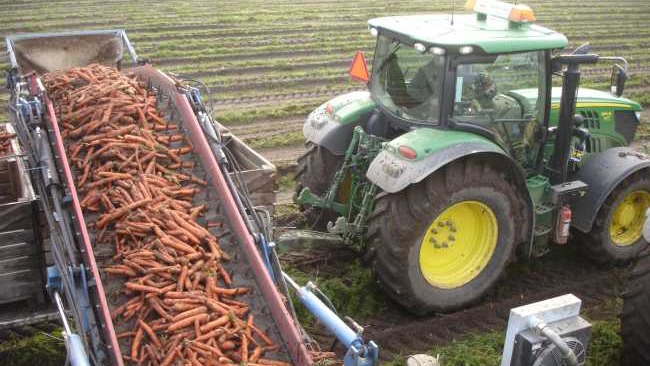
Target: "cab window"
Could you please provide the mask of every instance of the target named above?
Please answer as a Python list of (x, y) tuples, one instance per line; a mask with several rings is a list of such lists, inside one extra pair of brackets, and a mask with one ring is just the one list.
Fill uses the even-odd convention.
[(511, 152), (515, 158), (525, 165), (528, 160), (533, 159), (539, 145), (539, 125), (543, 120), (545, 91), (545, 77), (544, 52), (531, 52), (499, 55), (488, 62), (477, 62), (461, 64), (457, 66), (453, 114), (453, 121), (460, 123), (475, 124), (491, 131), (498, 143)]
[(440, 107), (440, 99), (442, 79), (441, 72), (444, 62), (444, 58), (440, 56), (419, 52), (409, 45), (399, 43), (386, 37), (380, 36), (377, 45), (372, 79), (370, 87), (373, 96), (382, 108), (392, 114), (403, 119), (419, 121), (432, 124), (438, 123)]

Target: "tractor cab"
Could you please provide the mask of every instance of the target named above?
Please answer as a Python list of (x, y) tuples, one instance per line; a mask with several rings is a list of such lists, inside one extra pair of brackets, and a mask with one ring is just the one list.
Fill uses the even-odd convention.
[[(507, 7), (493, 8), (485, 6), (485, 1), (467, 5), (475, 10), (475, 14), (398, 16), (369, 20), (370, 32), (377, 37), (370, 88), (371, 97), (391, 126), (406, 131), (414, 127), (439, 127), (471, 131), (492, 139), (524, 165), (534, 164), (539, 148), (541, 129), (547, 117), (545, 107), (549, 97), (551, 51), (567, 46), (567, 39), (561, 34), (531, 23), (535, 19), (532, 11), (527, 6), (503, 4)], [(530, 94), (535, 94), (536, 98), (531, 101)]]

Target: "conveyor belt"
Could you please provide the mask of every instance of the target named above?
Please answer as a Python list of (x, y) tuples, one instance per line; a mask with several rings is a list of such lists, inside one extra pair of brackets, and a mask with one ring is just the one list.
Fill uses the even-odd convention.
[[(211, 232), (219, 237), (222, 248), (233, 258), (225, 264), (233, 278), (234, 285), (248, 287), (252, 289), (242, 300), (248, 303), (258, 325), (278, 344), (282, 345), (281, 350), (274, 354), (275, 358), (291, 361), (296, 365), (306, 365), (310, 363), (310, 358), (301, 340), (296, 326), (285, 308), (281, 298), (266, 270), (244, 221), (238, 210), (207, 140), (187, 99), (173, 80), (151, 66), (143, 66), (132, 70), (159, 92), (158, 109), (189, 138), (195, 152), (184, 157), (195, 162), (191, 174), (202, 178), (210, 183), (194, 196), (195, 202), (208, 203), (209, 209), (203, 220), (208, 221), (222, 221), (227, 224), (222, 228), (210, 228)], [(114, 277), (103, 276), (100, 269), (109, 264), (113, 255), (112, 248), (97, 248), (93, 246), (93, 233), (88, 230), (86, 224), (95, 220), (95, 215), (82, 215), (74, 182), (75, 172), (70, 167), (65, 154), (65, 143), (59, 130), (55, 111), (51, 103), (46, 99), (46, 120), (58, 170), (62, 174), (64, 190), (69, 193), (70, 203), (65, 206), (74, 222), (76, 237), (83, 256), (83, 261), (89, 270), (91, 289), (90, 297), (102, 331), (102, 336), (114, 365), (123, 365), (116, 333), (133, 327), (129, 324), (112, 324), (109, 311), (123, 301), (123, 296), (119, 292), (122, 284)], [(32, 77), (32, 91), (38, 94), (40, 86), (36, 77)], [(127, 348), (122, 348), (124, 354)]]

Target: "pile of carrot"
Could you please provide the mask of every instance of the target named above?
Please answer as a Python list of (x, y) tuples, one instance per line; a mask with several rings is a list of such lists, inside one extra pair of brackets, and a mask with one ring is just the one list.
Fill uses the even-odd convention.
[(10, 155), (14, 153), (11, 143), (11, 140), (17, 136), (12, 133), (7, 132), (6, 128), (4, 126), (0, 126), (0, 157)]
[(256, 326), (248, 305), (236, 298), (248, 292), (248, 288), (233, 286), (230, 275), (223, 265), (230, 258), (220, 247), (218, 239), (208, 229), (221, 223), (200, 223), (207, 206), (193, 204), (193, 196), (208, 183), (188, 172), (194, 163), (183, 156), (192, 153), (193, 147), (176, 124), (167, 120), (156, 109), (156, 94), (134, 76), (124, 74), (113, 68), (95, 64), (90, 66), (44, 75), (43, 79), (49, 98), (53, 101), (65, 141), (67, 157), (74, 172), (81, 205), (85, 215), (97, 215), (97, 220), (89, 225), (97, 246), (110, 245), (116, 249), (110, 265), (102, 269), (106, 274), (123, 278), (123, 302), (112, 310), (113, 321), (132, 323), (129, 331), (118, 334), (123, 344), (123, 358), (133, 364), (158, 366), (181, 365), (201, 366), (240, 363), (250, 365), (287, 366), (285, 362), (263, 358), (280, 347)]

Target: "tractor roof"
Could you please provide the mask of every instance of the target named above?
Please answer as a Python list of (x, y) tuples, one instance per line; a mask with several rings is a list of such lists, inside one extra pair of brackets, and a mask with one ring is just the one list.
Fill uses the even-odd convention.
[(480, 48), (486, 53), (502, 53), (564, 48), (568, 42), (565, 36), (552, 30), (531, 23), (517, 23), (504, 19), (490, 16), (483, 20), (479, 20), (475, 14), (455, 14), (452, 26), (450, 14), (432, 14), (430, 15), (395, 16), (371, 19), (368, 24), (372, 28), (376, 28), (379, 33), (398, 38), (402, 42), (409, 44), (421, 43), (428, 47), (433, 46), (438, 46), (446, 48), (452, 53), (462, 46), (471, 46)]

